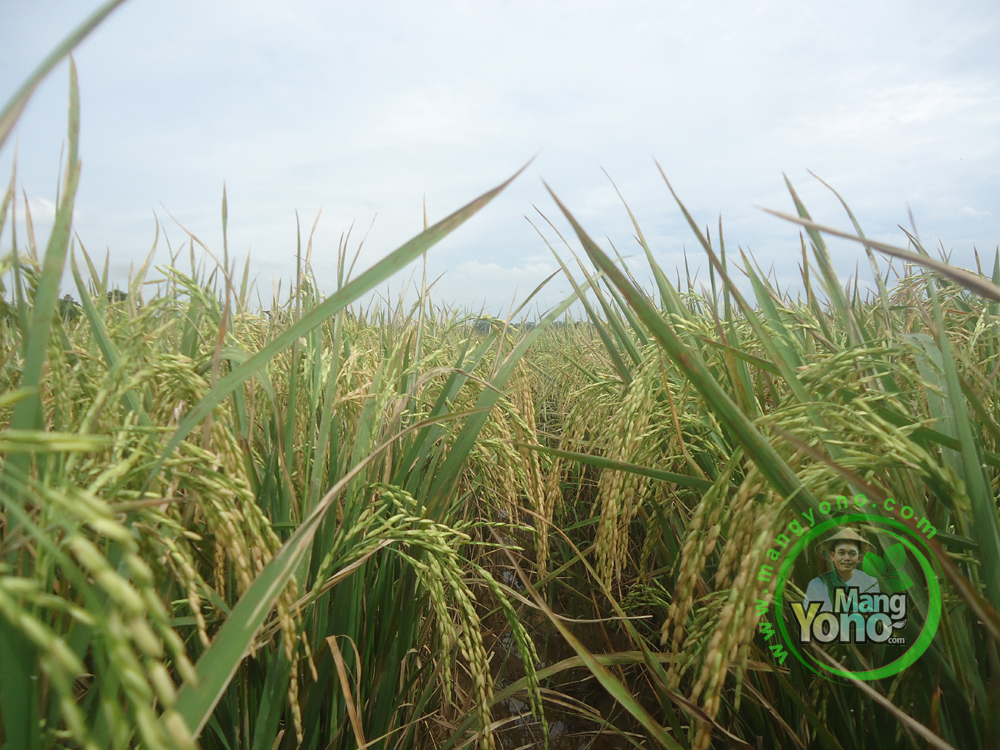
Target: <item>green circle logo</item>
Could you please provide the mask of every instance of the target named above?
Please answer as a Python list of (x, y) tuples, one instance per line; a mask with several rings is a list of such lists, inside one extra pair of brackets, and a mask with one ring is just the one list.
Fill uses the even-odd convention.
[[(876, 680), (894, 675), (916, 662), (925, 652), (936, 634), (941, 617), (942, 601), (938, 578), (926, 555), (910, 538), (917, 539), (924, 545), (924, 541), (904, 524), (894, 519), (866, 513), (855, 513), (840, 516), (817, 525), (797, 540), (782, 563), (775, 581), (774, 601), (778, 628), (785, 643), (798, 660), (814, 673), (866, 680)], [(855, 592), (850, 597), (837, 593), (838, 606), (849, 599), (854, 604), (855, 614), (841, 614), (839, 620), (830, 612), (819, 612), (820, 604), (810, 604), (807, 621), (803, 619), (803, 605), (798, 603), (796, 614), (801, 626), (804, 621), (812, 626), (816, 639), (823, 643), (833, 641), (842, 626), (848, 634), (850, 624), (854, 625), (856, 634), (865, 632), (876, 641), (888, 639), (886, 628), (892, 628), (890, 616), (878, 608), (883, 600), (886, 608), (891, 598), (895, 603), (902, 602), (904, 616), (907, 598), (904, 592), (914, 584), (901, 569), (907, 550), (919, 564), (927, 584), (926, 618), (919, 635), (898, 658), (880, 667), (857, 672), (807, 659), (800, 651), (798, 639), (789, 634), (784, 617), (784, 586), (800, 553), (815, 539), (830, 530), (851, 522), (864, 522), (881, 527), (880, 532), (898, 541), (886, 551), (885, 560), (870, 552), (865, 555), (865, 572), (874, 576), (894, 594), (890, 596), (881, 594), (870, 595), (875, 607), (868, 610), (869, 617), (859, 614), (856, 603), (859, 597)]]

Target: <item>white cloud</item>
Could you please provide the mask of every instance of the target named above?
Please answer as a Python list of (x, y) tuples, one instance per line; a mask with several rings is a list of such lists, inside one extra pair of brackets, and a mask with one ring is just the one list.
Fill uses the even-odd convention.
[(851, 100), (798, 118), (789, 130), (823, 142), (832, 140), (857, 141), (888, 135), (903, 135), (908, 126), (931, 125), (948, 126), (950, 121), (970, 116), (970, 112), (982, 117), (984, 108), (991, 123), (1000, 122), (1000, 93), (995, 82), (968, 82), (940, 80), (889, 88), (861, 88)]
[(392, 148), (417, 147), (429, 145), (455, 145), (472, 143), (475, 132), (476, 119), (468, 101), (456, 98), (444, 90), (435, 92), (419, 89), (404, 93), (389, 104), (386, 112), (380, 119), (384, 123), (375, 128), (363, 145), (368, 148)]
[[(57, 208), (53, 200), (40, 196), (33, 196), (28, 198), (28, 208), (30, 212), (33, 227), (36, 233), (36, 238), (39, 243), (43, 243), (54, 222)], [(74, 205), (73, 220), (74, 225), (79, 225), (84, 216), (78, 206)], [(24, 225), (27, 216), (21, 212), (23, 201), (18, 201), (18, 221), (19, 225)]]
[(56, 210), (56, 207), (53, 201), (39, 196), (35, 196), (29, 199), (29, 207), (31, 214), (33, 223), (37, 225), (42, 224), (50, 224), (54, 222)]
[(545, 263), (529, 263), (522, 266), (504, 267), (494, 262), (484, 263), (476, 260), (462, 262), (456, 269), (457, 274), (466, 278), (478, 281), (503, 282), (519, 282), (536, 279), (539, 281), (555, 271), (554, 265)]

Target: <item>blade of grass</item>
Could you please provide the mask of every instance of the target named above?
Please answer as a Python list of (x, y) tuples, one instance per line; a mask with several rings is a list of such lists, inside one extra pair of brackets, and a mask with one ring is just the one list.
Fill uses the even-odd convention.
[[(877, 285), (887, 331), (891, 333), (896, 333), (889, 308), (889, 296), (874, 254), (871, 245), (866, 242), (864, 245)], [(810, 173), (835, 195), (847, 213), (859, 237), (864, 238), (864, 234), (858, 221), (846, 202), (838, 192), (820, 177), (810, 171)]]
[(838, 230), (812, 221), (769, 209), (761, 208), (766, 212), (785, 220), (804, 226), (807, 230), (819, 232), (861, 243), (886, 254), (932, 270), (973, 292), (993, 301), (1000, 302), (1000, 287), (965, 270), (933, 259), (928, 256), (922, 256), (894, 246)]
[(339, 647), (336, 636), (332, 636), (326, 639), (334, 658), (341, 687), (351, 725), (358, 747), (363, 749), (367, 746), (357, 708), (353, 699), (344, 659)]
[(4, 145), (9, 135), (38, 85), (49, 73), (113, 11), (125, 1), (123, 0), (109, 0), (97, 9), (81, 24), (73, 31), (49, 54), (15, 93), (0, 112), (0, 149)]
[(604, 469), (623, 471), (685, 486), (707, 489), (714, 485), (711, 481), (637, 465), (630, 463), (582, 453), (563, 450), (530, 443), (513, 442), (515, 447), (533, 450), (542, 453), (590, 465)]
[[(852, 310), (841, 289), (824, 241), (821, 234), (815, 229), (803, 224), (812, 241), (814, 252), (820, 267), (827, 293), (848, 333), (852, 347), (860, 344), (862, 340)], [(796, 207), (798, 213), (802, 220), (811, 222), (811, 217), (786, 176), (785, 181)]]
[(638, 365), (642, 362), (642, 358), (635, 344), (629, 337), (617, 314), (606, 301), (600, 287), (593, 279), (583, 264), (574, 252), (574, 257), (603, 309), (619, 347), (628, 354), (634, 365)]
[[(611, 340), (603, 324), (592, 308), (589, 301), (560, 257), (539, 229), (528, 219), (529, 223), (536, 231), (549, 248), (570, 284), (583, 305), (590, 319), (602, 341), (615, 369), (624, 383), (628, 385), (631, 381), (631, 375), (621, 358), (617, 348), (612, 345)], [(536, 207), (536, 211), (552, 226), (551, 222)], [(559, 236), (558, 230), (553, 227)]]
[(654, 258), (637, 220), (615, 183), (605, 171), (606, 175), (611, 182), (628, 213), (636, 233), (636, 238), (643, 249), (654, 276), (661, 297), (660, 304), (671, 312), (678, 314), (683, 318), (689, 317), (677, 293)]
[[(846, 679), (892, 714), (900, 723), (918, 734), (927, 742), (929, 747), (933, 747), (939, 750), (957, 750), (952, 746), (933, 733), (925, 726), (914, 719), (863, 681), (847, 674)], [(832, 666), (840, 668), (840, 664), (819, 647), (812, 645), (812, 649), (815, 654)]]
[[(24, 362), (20, 383), (21, 387), (36, 388), (35, 392), (18, 402), (11, 418), (10, 428), (29, 430), (42, 428), (42, 405), (39, 387), (53, 321), (58, 309), (58, 294), (71, 234), (74, 202), (81, 169), (78, 155), (80, 120), (79, 90), (75, 63), (70, 59), (69, 153), (64, 180), (64, 192), (57, 211), (43, 262), (27, 334)], [(12, 454), (7, 458), (10, 463), (24, 472), (30, 460), (23, 454)]]
[(670, 750), (683, 750), (682, 746), (642, 707), (630, 692), (576, 637), (560, 620), (537, 592), (513, 555), (493, 528), (489, 529), (497, 543), (506, 554), (525, 588), (531, 595), (539, 607), (608, 693), (639, 722), (659, 745)]

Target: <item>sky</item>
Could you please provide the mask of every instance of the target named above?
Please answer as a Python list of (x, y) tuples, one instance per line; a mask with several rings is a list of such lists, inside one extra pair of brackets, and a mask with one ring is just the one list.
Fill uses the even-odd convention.
[[(337, 240), (352, 226), (350, 253), (371, 225), (357, 268), (368, 267), (423, 229), (423, 201), (432, 224), (535, 161), (498, 198), (429, 252), (426, 265), (439, 303), (503, 314), (559, 266), (535, 225), (564, 258), (572, 257), (540, 212), (569, 240), (572, 234), (542, 181), (548, 184), (601, 246), (621, 251), (641, 281), (651, 277), (627, 214), (604, 169), (627, 199), (658, 261), (675, 279), (687, 252), (692, 275), (707, 281), (708, 262), (660, 175), (657, 161), (689, 211), (715, 235), (721, 217), (727, 248), (748, 250), (788, 290), (799, 289), (799, 229), (759, 209), (794, 210), (782, 175), (787, 175), (816, 220), (846, 230), (850, 220), (818, 175), (843, 195), (869, 237), (905, 246), (910, 210), (924, 246), (948, 250), (954, 263), (975, 269), (974, 246), (989, 264), (1000, 240), (1000, 126), (1000, 4), (993, 2), (666, 2), (506, 1), (342, 2), (239, 0), (128, 0), (75, 51), (82, 100), (81, 177), (74, 226), (91, 257), (109, 255), (112, 280), (123, 285), (152, 248), (157, 218), (175, 251), (187, 238), (181, 224), (222, 257), (221, 198), (227, 188), (229, 256), (249, 260), (265, 308), (275, 283), (295, 278), (296, 211), (305, 237), (320, 211), (311, 261), (322, 290), (334, 290)], [(0, 155), (0, 176), (10, 175), (14, 160), (41, 239), (48, 236), (66, 131), (68, 64), (64, 63), (40, 86)], [(5, 102), (51, 49), (100, 3), (89, 0), (0, 0), (0, 100)], [(833, 240), (829, 245), (842, 282), (859, 266), (863, 282), (872, 278), (861, 246)], [(557, 276), (536, 299), (542, 309), (556, 304), (572, 289)], [(380, 289), (394, 299), (420, 264), (416, 264)], [(170, 262), (162, 235), (152, 264)], [(9, 227), (0, 239), (3, 252), (12, 244)]]

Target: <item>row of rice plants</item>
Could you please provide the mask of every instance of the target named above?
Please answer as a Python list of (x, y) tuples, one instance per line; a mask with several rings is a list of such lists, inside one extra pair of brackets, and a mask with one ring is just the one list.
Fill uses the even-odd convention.
[[(492, 539), (483, 525), (518, 527), (518, 508), (542, 490), (540, 458), (513, 445), (536, 438), (522, 354), (545, 325), (515, 339), (502, 323), (484, 335), (458, 314), (436, 311), (423, 292), (414, 308), (354, 313), (347, 306), (416, 258), (490, 201), (506, 183), (425, 231), (367, 271), (352, 278), (346, 237), (339, 250), (337, 292), (324, 298), (310, 270), (311, 240), (300, 252), (300, 273), (288, 301), (265, 314), (251, 312), (247, 266), (240, 281), (223, 242), (222, 262), (210, 273), (195, 266), (196, 236), (171, 255), (171, 265), (150, 269), (157, 244), (126, 290), (108, 290), (108, 263), (100, 272), (80, 244), (70, 242), (70, 222), (78, 178), (79, 106), (75, 67), (71, 66), (69, 157), (54, 229), (44, 252), (37, 246), (31, 216), (26, 214), (27, 238), (18, 239), (14, 177), (0, 205), (0, 234), (10, 222), (13, 250), (0, 263), (11, 285), (2, 322), (2, 555), (0, 574), (0, 706), (4, 747), (203, 747), (414, 747), (442, 737), (494, 746), (490, 710), (496, 700), (480, 619), (491, 607), (500, 611), (520, 649), (533, 709), (540, 711), (534, 652), (513, 605), (485, 562)], [(83, 307), (57, 294), (67, 260)], [(176, 265), (185, 253), (193, 259), (189, 274)]]
[[(930, 258), (915, 235), (908, 236), (912, 251), (864, 241), (879, 289), (871, 296), (838, 281), (822, 234), (835, 232), (814, 224), (789, 184), (804, 234), (801, 243), (802, 292), (795, 298), (783, 291), (745, 253), (739, 266), (727, 257), (721, 225), (714, 243), (677, 200), (709, 260), (710, 287), (674, 286), (653, 259), (638, 223), (634, 233), (655, 275), (656, 299), (635, 280), (620, 255), (615, 263), (555, 199), (597, 271), (562, 265), (574, 286), (592, 297), (587, 305), (592, 331), (566, 352), (584, 371), (560, 420), (563, 429), (539, 449), (555, 457), (546, 510), (555, 530), (585, 525), (590, 531), (548, 562), (541, 544), (538, 563), (563, 570), (584, 564), (576, 550), (592, 543), (596, 585), (608, 596), (591, 611), (605, 617), (619, 610), (642, 620), (609, 628), (628, 640), (623, 648), (665, 652), (642, 668), (618, 673), (634, 695), (661, 699), (651, 718), (674, 727), (670, 746), (708, 748), (714, 737), (719, 746), (815, 747), (994, 747), (1000, 738), (990, 707), (1000, 696), (997, 656), (1000, 553), (996, 496), (1000, 464), (1000, 397), (994, 381), (1000, 361), (1000, 252), (990, 273), (970, 273)], [(770, 640), (758, 633), (759, 601), (770, 601), (767, 585), (756, 576), (774, 539), (801, 511), (819, 510), (818, 500), (858, 492), (878, 500), (897, 498), (895, 517), (912, 525), (922, 517), (939, 531), (929, 542), (943, 587), (944, 611), (938, 634), (924, 657), (894, 678), (868, 683), (822, 679), (791, 659), (775, 669)], [(903, 271), (877, 263), (875, 249), (902, 259)], [(733, 281), (734, 272), (749, 278), (755, 296), (747, 300)], [(855, 646), (838, 656), (859, 670), (865, 661)], [(902, 506), (913, 508), (914, 520), (898, 515)]]

